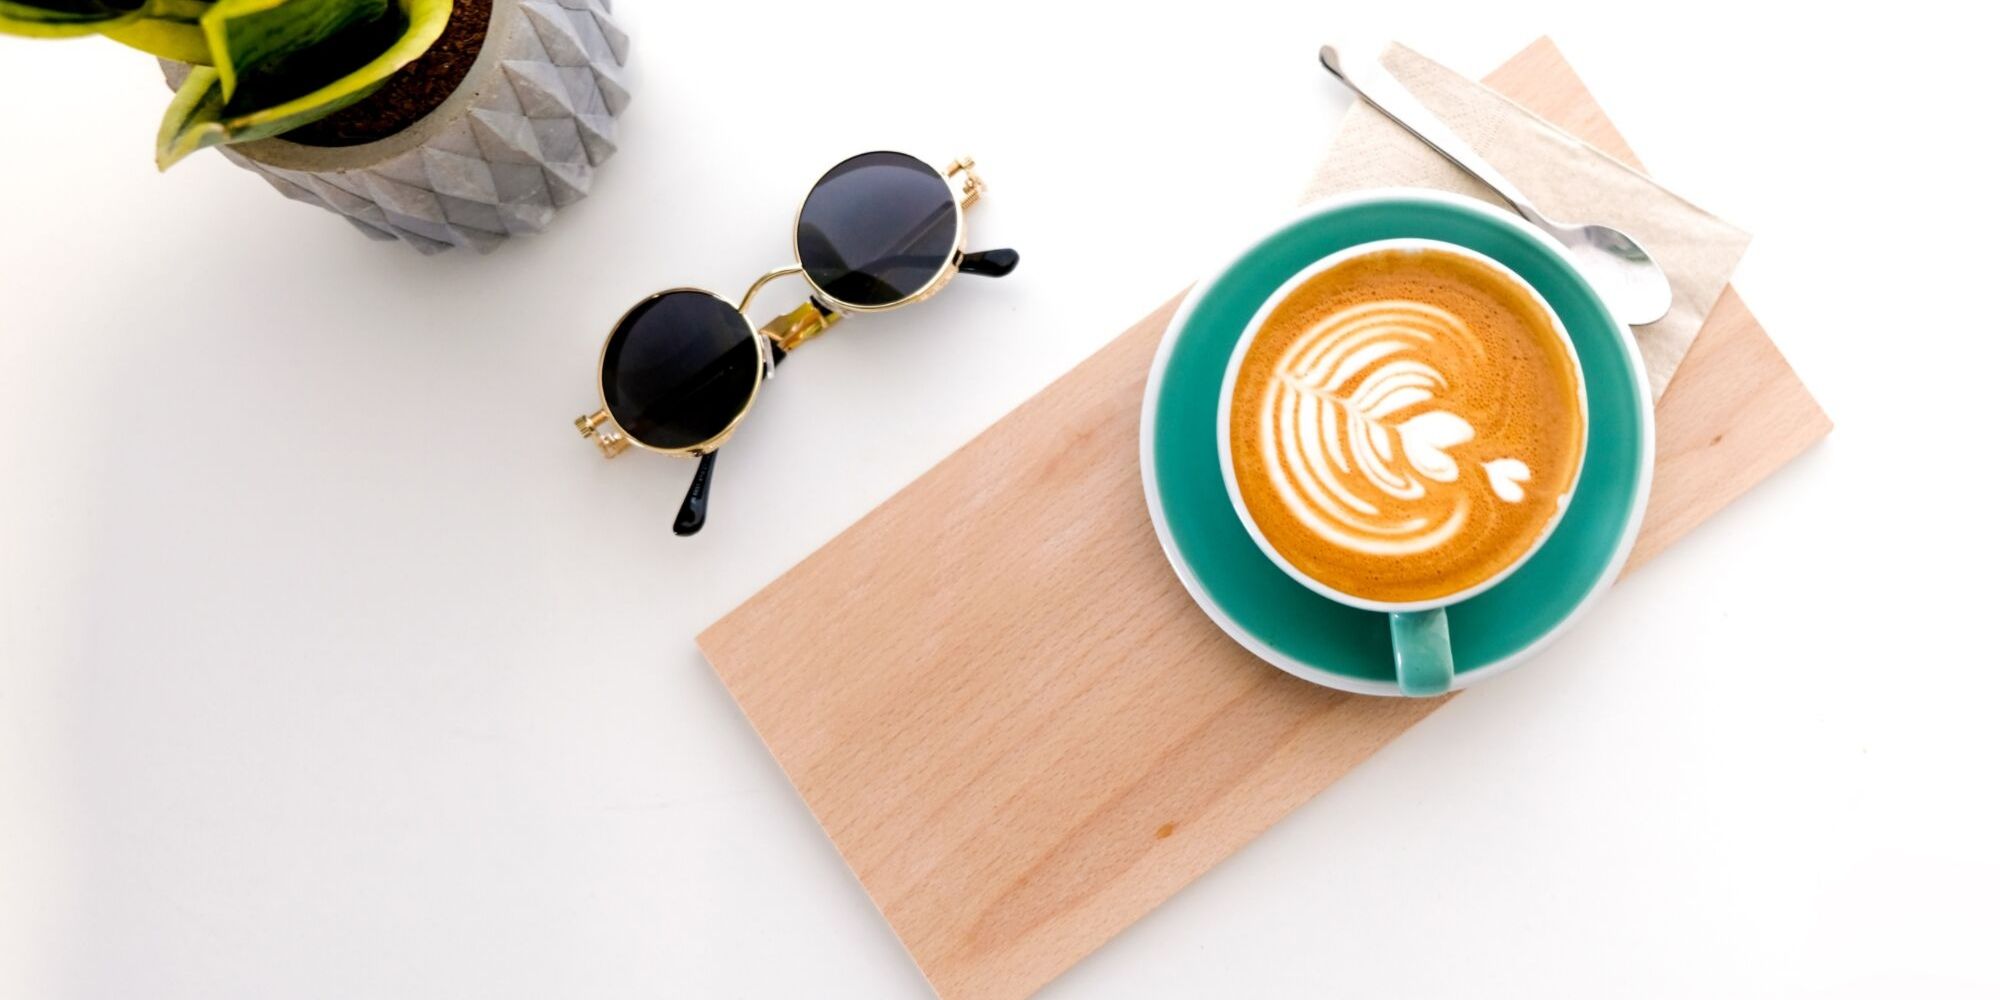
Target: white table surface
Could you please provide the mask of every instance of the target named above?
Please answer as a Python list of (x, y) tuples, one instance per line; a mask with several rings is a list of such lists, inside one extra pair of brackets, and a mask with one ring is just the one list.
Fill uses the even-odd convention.
[[(926, 985), (692, 645), (694, 634), (1156, 305), (1295, 200), (1346, 101), (1313, 57), (1331, 31), (1392, 33), (1473, 75), (1549, 31), (1660, 178), (1759, 235), (1736, 284), (1838, 423), (1835, 435), (1633, 577), (1539, 661), (1459, 699), (1056, 982), (1046, 996), (1991, 996), (2000, 991), (1995, 640), (1974, 632), (1995, 614), (1992, 277), (1990, 167), (1955, 142), (1990, 128), (1988, 35), (1906, 3), (1822, 22), (1731, 4), (1473, 3), (1354, 14), (1333, 3), (1038, 8), (988, 4), (694, 4), (625, 0), (638, 93), (596, 192), (543, 236), (490, 255), (424, 259), (285, 201), (213, 154), (156, 176), (148, 146), (166, 95), (146, 60), (105, 43), (0, 43), (0, 754), (0, 997), (113, 998), (921, 997)], [(736, 289), (784, 258), (796, 199), (826, 164), (874, 145), (979, 158), (993, 193), (975, 214), (976, 243), (1022, 249), (1018, 275), (840, 329), (797, 357), (721, 462), (710, 529), (690, 542), (668, 532), (690, 465), (640, 455), (606, 464), (568, 426), (590, 403), (599, 338), (629, 300), (668, 283)]]

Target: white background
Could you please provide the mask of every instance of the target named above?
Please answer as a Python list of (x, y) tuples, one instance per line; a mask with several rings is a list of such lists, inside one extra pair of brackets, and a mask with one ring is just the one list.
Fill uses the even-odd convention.
[[(1473, 76), (1551, 32), (1659, 178), (1759, 236), (1735, 282), (1839, 425), (1831, 438), (1636, 575), (1540, 660), (1458, 700), (1056, 982), (1048, 997), (1553, 996), (1988, 996), (2000, 994), (1995, 615), (1992, 234), (1991, 166), (1965, 143), (1991, 140), (1990, 34), (1902, 3), (1857, 19), (1750, 4), (1201, 5), (755, 4), (624, 0), (636, 89), (620, 155), (550, 233), (490, 255), (429, 258), (365, 240), (209, 154), (156, 176), (148, 146), (166, 94), (148, 60), (104, 42), (0, 44), (0, 995), (25, 998), (920, 997), (925, 983), (693, 647), (692, 635), (1183, 286), (1296, 199), (1347, 100), (1313, 60), (1333, 33), (1393, 34)], [(825, 165), (875, 146), (978, 157), (993, 192), (974, 214), (975, 244), (1020, 247), (1025, 264), (1006, 282), (964, 281), (920, 308), (853, 321), (796, 358), (720, 462), (711, 527), (691, 542), (668, 531), (690, 465), (639, 454), (606, 464), (568, 426), (590, 403), (599, 338), (627, 302), (668, 283), (736, 290), (785, 257), (795, 201)]]

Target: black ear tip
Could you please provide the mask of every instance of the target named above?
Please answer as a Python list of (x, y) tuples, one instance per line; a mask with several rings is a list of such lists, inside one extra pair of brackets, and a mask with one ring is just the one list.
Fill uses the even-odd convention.
[(1008, 248), (1001, 248), (963, 255), (959, 265), (959, 271), (989, 277), (1003, 277), (1011, 273), (1019, 263), (1020, 257), (1015, 250)]
[(709, 488), (714, 466), (716, 451), (710, 451), (702, 456), (682, 505), (672, 525), (673, 534), (683, 537), (692, 536), (700, 531), (705, 523)]

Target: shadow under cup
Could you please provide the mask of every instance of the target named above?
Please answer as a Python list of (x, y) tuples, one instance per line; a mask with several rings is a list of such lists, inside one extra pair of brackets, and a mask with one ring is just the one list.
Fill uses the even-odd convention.
[[(1447, 607), (1471, 599), (1497, 586), (1532, 559), (1553, 534), (1568, 509), (1581, 476), (1588, 447), (1589, 404), (1582, 362), (1560, 315), (1531, 283), (1503, 264), (1472, 249), (1432, 239), (1400, 238), (1378, 240), (1351, 245), (1300, 270), (1269, 295), (1238, 337), (1223, 375), (1217, 410), (1217, 447), (1223, 480), (1238, 520), (1265, 557), (1299, 584), (1325, 598), (1359, 610), (1386, 614), (1397, 688), (1405, 696), (1433, 696), (1452, 689), (1455, 671)], [(1379, 254), (1437, 253), (1456, 257), (1514, 286), (1549, 325), (1563, 346), (1575, 397), (1568, 402), (1578, 424), (1578, 443), (1570, 478), (1541, 523), (1532, 543), (1504, 567), (1441, 596), (1411, 601), (1386, 601), (1349, 594), (1316, 578), (1288, 559), (1266, 536), (1250, 512), (1237, 479), (1232, 428), (1237, 380), (1250, 348), (1275, 311), (1308, 282), (1344, 264)], [(1344, 383), (1363, 374), (1364, 368), (1349, 376), (1336, 376)], [(1477, 471), (1458, 470), (1460, 477), (1477, 477)], [(1379, 325), (1380, 321), (1363, 320), (1361, 326)]]

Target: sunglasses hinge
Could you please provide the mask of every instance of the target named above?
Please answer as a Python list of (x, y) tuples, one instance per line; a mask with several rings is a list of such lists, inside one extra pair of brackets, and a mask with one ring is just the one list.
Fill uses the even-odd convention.
[(601, 409), (594, 413), (576, 418), (574, 424), (584, 438), (593, 440), (606, 459), (615, 458), (629, 447), (631, 441), (618, 431), (599, 432), (599, 428), (611, 420), (608, 409)]
[(978, 201), (986, 186), (975, 172), (975, 162), (971, 156), (964, 156), (952, 161), (946, 172), (947, 180), (963, 173), (964, 177), (959, 194), (961, 208), (969, 208)]

